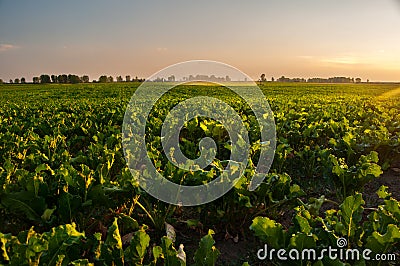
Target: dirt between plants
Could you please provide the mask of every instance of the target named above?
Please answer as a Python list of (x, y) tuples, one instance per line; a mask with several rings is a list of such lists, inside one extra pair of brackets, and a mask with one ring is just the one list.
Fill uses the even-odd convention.
[(390, 192), (392, 197), (400, 201), (400, 161), (392, 165), (392, 167), (383, 173), (380, 177), (373, 180), (364, 186), (364, 190), (363, 197), (366, 203), (366, 207), (375, 207), (383, 201), (377, 196), (376, 191), (383, 185), (388, 187), (388, 192)]

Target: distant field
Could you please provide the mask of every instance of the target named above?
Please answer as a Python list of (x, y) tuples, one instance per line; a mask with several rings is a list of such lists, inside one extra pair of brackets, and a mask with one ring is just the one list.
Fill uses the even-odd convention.
[[(130, 83), (115, 83), (67, 84), (0, 84), (0, 91), (2, 94), (2, 101), (9, 99), (15, 100), (15, 95), (23, 97), (27, 96), (48, 97), (54, 97), (58, 98), (81, 95), (84, 96), (95, 95), (99, 97), (122, 96), (128, 96), (124, 100), (129, 100), (130, 96), (141, 83), (128, 82)], [(256, 82), (267, 96), (279, 96), (283, 94), (290, 95), (293, 93), (300, 96), (308, 93), (314, 94), (318, 94), (322, 96), (335, 94), (340, 95), (344, 94), (349, 95), (369, 97), (370, 96), (379, 96), (385, 93), (392, 92), (396, 98), (399, 96), (399, 92), (400, 84), (391, 83), (383, 84), (368, 84), (364, 83), (358, 84), (325, 84), (303, 83), (284, 83), (274, 82), (260, 83)], [(232, 86), (247, 86), (253, 84), (244, 82), (232, 82)], [(198, 87), (205, 84), (204, 82), (192, 82), (186, 84)], [(208, 83), (207, 86), (213, 88), (212, 83)], [(24, 101), (24, 98), (18, 98), (18, 100)]]
[[(200, 84), (182, 85), (166, 94), (153, 108), (147, 129), (148, 153), (158, 170), (173, 182), (192, 185), (210, 181), (222, 171), (223, 161), (229, 159), (229, 138), (216, 122), (208, 121), (207, 129), (187, 127), (179, 145), (184, 153), (193, 158), (199, 155), (198, 141), (205, 136), (213, 137), (218, 145), (218, 154), (215, 162), (208, 172), (186, 172), (171, 167), (162, 151), (159, 135), (164, 117), (176, 103), (191, 97), (201, 95), (220, 98), (232, 106), (241, 116), (248, 130), (252, 144), (249, 166), (240, 182), (222, 198), (214, 202), (194, 208), (171, 206), (155, 199), (144, 192), (132, 177), (126, 165), (121, 144), (121, 128), (126, 107), (139, 83), (87, 84), (64, 85), (56, 84), (0, 85), (0, 241), (0, 263), (35, 261), (52, 264), (57, 258), (67, 263), (83, 258), (92, 263), (100, 261), (108, 265), (113, 261), (124, 261), (128, 264), (166, 262), (168, 255), (175, 262), (180, 243), (184, 243), (188, 264), (192, 263), (200, 238), (211, 241), (213, 237), (221, 254), (211, 247), (200, 247), (199, 253), (220, 265), (240, 265), (246, 260), (257, 264), (256, 252), (265, 242), (276, 248), (287, 248), (303, 237), (311, 246), (320, 247), (336, 243), (337, 237), (345, 237), (351, 246), (375, 248), (374, 252), (398, 252), (400, 245), (399, 187), (388, 187), (387, 192), (393, 192), (393, 199), (381, 189), (381, 199), (368, 201), (372, 196), (363, 189), (380, 176), (400, 166), (400, 84), (315, 84), (274, 82), (259, 84), (274, 113), (277, 133), (277, 144), (274, 161), (269, 174), (262, 185), (254, 192), (248, 192), (247, 187), (259, 155), (259, 129), (255, 122), (254, 115), (244, 101), (226, 88)], [(236, 242), (248, 253), (234, 256), (226, 253), (236, 247), (230, 247), (226, 239)], [(176, 229), (176, 242), (171, 244), (165, 234), (165, 221)], [(377, 234), (386, 234), (388, 226), (395, 236), (390, 240), (377, 240)], [(23, 232), (33, 227), (32, 242)], [(208, 119), (199, 119), (194, 122), (199, 125)], [(153, 255), (159, 251), (164, 254), (163, 258)], [(215, 235), (207, 235), (208, 229), (214, 230)], [(57, 243), (53, 241), (57, 236), (63, 240)], [(356, 226), (345, 219), (356, 220)], [(101, 252), (95, 253), (96, 247), (101, 247)], [(29, 256), (24, 253), (28, 249), (32, 250)]]

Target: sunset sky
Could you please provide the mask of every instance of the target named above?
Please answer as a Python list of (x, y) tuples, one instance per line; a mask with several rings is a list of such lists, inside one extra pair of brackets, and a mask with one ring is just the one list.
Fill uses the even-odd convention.
[(130, 0), (52, 1), (38, 0), (32, 1), (0, 0), (0, 78), (6, 80), (23, 77), (30, 81), (34, 75), (68, 73), (80, 75), (88, 74), (91, 80), (96, 79), (102, 74), (146, 77), (171, 64), (194, 59), (207, 59), (227, 63), (241, 70), (256, 80), (264, 72), (268, 79), (284, 75), (288, 77), (319, 77), (342, 76), (359, 77), (373, 81), (400, 81), (400, 1), (396, 0), (264, 0), (240, 1), (236, 0), (192, 1), (175, 0), (161, 1)]

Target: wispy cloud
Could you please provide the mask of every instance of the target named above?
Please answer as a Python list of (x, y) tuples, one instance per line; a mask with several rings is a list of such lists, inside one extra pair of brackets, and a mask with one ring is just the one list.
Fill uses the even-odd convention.
[(0, 44), (0, 52), (4, 52), (9, 50), (17, 48), (17, 46), (10, 44)]
[(314, 56), (302, 55), (296, 57), (303, 60), (319, 62), (323, 63), (341, 65), (355, 65), (365, 63), (360, 56), (350, 55), (346, 55), (326, 56)]
[(359, 58), (352, 56), (337, 56), (335, 57), (330, 57), (321, 59), (321, 62), (337, 64), (353, 65), (361, 63), (360, 62)]
[(165, 47), (159, 47), (155, 49), (157, 50), (155, 51), (160, 52), (166, 52), (168, 49)]
[(362, 53), (357, 53), (351, 52), (339, 54), (325, 55), (297, 55), (296, 58), (307, 64), (310, 63), (319, 67), (339, 68), (344, 69), (362, 69), (366, 70), (371, 71), (371, 69), (384, 69), (390, 71), (400, 71), (400, 59), (399, 55), (392, 51), (385, 49), (381, 48)]

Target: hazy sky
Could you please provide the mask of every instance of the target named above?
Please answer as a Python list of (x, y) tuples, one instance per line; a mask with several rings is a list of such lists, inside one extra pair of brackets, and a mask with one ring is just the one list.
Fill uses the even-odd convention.
[(165, 0), (154, 1), (148, 0), (90, 0), (81, 1), (73, 0), (64, 1), (48, 0), (0, 0), (0, 78), (7, 80), (23, 76), (30, 80), (41, 73), (56, 74), (69, 73), (81, 75), (88, 74), (92, 80), (103, 74), (146, 77), (171, 64), (194, 59), (209, 59), (223, 62), (238, 68), (253, 78), (257, 78), (264, 72), (270, 80), (271, 76), (307, 77), (349, 76), (376, 81), (400, 81), (400, 4), (398, 0), (224, 0), (203, 1)]

